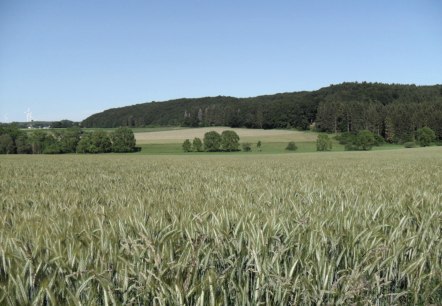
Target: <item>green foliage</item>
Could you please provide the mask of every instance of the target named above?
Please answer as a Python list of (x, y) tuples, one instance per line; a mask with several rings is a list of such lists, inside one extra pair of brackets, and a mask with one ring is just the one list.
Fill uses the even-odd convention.
[(235, 151), (239, 151), (239, 142), (240, 138), (236, 132), (231, 130), (227, 130), (222, 132), (221, 137), (221, 149), (228, 152)]
[(326, 134), (319, 134), (317, 140), (316, 145), (317, 151), (331, 151), (332, 149), (332, 142), (328, 135)]
[(184, 152), (191, 152), (192, 150), (192, 144), (189, 139), (187, 139), (183, 142), (182, 147)]
[(220, 151), (221, 147), (221, 143), (222, 139), (221, 135), (215, 131), (212, 131), (205, 133), (203, 141), (205, 150), (209, 152), (213, 152)]
[(42, 130), (34, 130), (29, 136), (29, 141), (31, 145), (32, 153), (35, 154), (41, 154), (45, 152), (46, 147), (50, 146), (56, 140), (52, 137), (49, 137), (49, 134)]
[(256, 145), (258, 150), (261, 151), (262, 143), (260, 140), (256, 143), (258, 144)]
[(77, 127), (73, 127), (65, 130), (64, 132), (60, 133), (59, 145), (60, 145), (62, 154), (63, 153), (75, 153), (79, 142), (81, 138), (81, 129)]
[(349, 142), (345, 145), (346, 150), (371, 150), (371, 149), (375, 144), (375, 138), (373, 133), (367, 130), (362, 130), (352, 137), (350, 142)]
[(344, 132), (340, 134), (334, 137), (336, 138), (334, 139), (338, 140), (339, 144), (345, 145), (350, 144), (354, 141), (354, 138), (355, 134), (353, 133), (348, 132)]
[(121, 128), (117, 129), (111, 134), (112, 138), (112, 143), (108, 134), (104, 131), (98, 130), (91, 133), (87, 133), (82, 136), (82, 132), (80, 128), (76, 126), (62, 130), (52, 130), (52, 131), (40, 129), (32, 130), (29, 134), (20, 130), (14, 126), (0, 126), (0, 152), (8, 153), (29, 154), (29, 153), (40, 154), (83, 153), (132, 152), (136, 151), (134, 134), (129, 128)]
[(28, 154), (32, 153), (32, 149), (31, 144), (30, 144), (28, 135), (26, 133), (22, 133), (17, 137), (15, 142), (16, 144), (17, 153), (20, 154)]
[(196, 139), (195, 137), (192, 143), (193, 150), (197, 152), (202, 152), (203, 150), (203, 143), (200, 138), (196, 137)]
[(78, 144), (77, 149), (77, 153), (107, 153), (112, 151), (112, 144), (110, 140), (109, 135), (105, 132), (101, 130), (98, 130), (90, 133), (83, 134), (81, 139)]
[(427, 146), (431, 145), (432, 142), (436, 140), (436, 136), (434, 131), (428, 127), (425, 127), (418, 129), (416, 133), (417, 143), (418, 141), (419, 145), (424, 147)]
[(250, 152), (252, 149), (251, 144), (247, 142), (243, 143), (242, 144), (242, 150), (245, 152)]
[(374, 146), (381, 146), (386, 143), (385, 142), (385, 141), (383, 137), (377, 134), (374, 134)]
[(50, 124), (51, 128), (71, 128), (79, 124), (69, 120), (60, 120), (62, 121), (57, 121), (53, 122)]
[(13, 154), (15, 149), (14, 143), (12, 137), (8, 134), (4, 134), (0, 135), (0, 154)]
[(404, 145), (405, 148), (414, 148), (416, 147), (416, 143), (414, 142), (405, 142)]
[(135, 137), (133, 132), (130, 128), (126, 127), (120, 127), (115, 130), (115, 131), (111, 133), (112, 148), (112, 152), (121, 153), (130, 152), (134, 152), (135, 150), (136, 142)]
[(291, 151), (295, 151), (299, 148), (297, 147), (295, 142), (292, 141), (288, 143), (285, 149), (286, 150)]
[(13, 154), (17, 153), (22, 154), (27, 153), (31, 153), (31, 149), (28, 140), (27, 134), (19, 129), (16, 125), (11, 124), (9, 125), (0, 125), (0, 154)]
[(181, 99), (158, 103), (154, 102), (112, 109), (91, 116), (81, 123), (86, 127), (147, 126), (151, 125), (164, 126), (223, 126), (272, 129), (292, 127), (303, 130), (308, 129), (313, 124), (318, 131), (338, 133), (343, 132), (358, 133), (358, 131), (366, 129), (385, 138), (387, 142), (394, 143), (410, 140), (415, 130), (423, 125), (427, 125), (434, 130), (438, 139), (442, 140), (442, 97), (440, 93), (441, 85), (424, 86), (370, 83), (346, 83), (334, 85), (310, 92), (296, 92), (237, 99), (233, 97), (208, 97), (196, 99)]

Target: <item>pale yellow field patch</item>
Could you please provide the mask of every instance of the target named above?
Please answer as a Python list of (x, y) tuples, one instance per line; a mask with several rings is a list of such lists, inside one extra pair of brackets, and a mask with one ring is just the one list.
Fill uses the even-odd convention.
[(203, 139), (205, 133), (211, 131), (216, 131), (221, 134), (225, 130), (234, 130), (239, 136), (241, 142), (247, 141), (254, 142), (260, 140), (264, 142), (284, 142), (288, 141), (305, 142), (316, 141), (317, 133), (287, 130), (274, 130), (252, 129), (240, 128), (218, 127), (205, 127), (203, 128), (196, 128), (176, 130), (153, 132), (147, 132), (135, 133), (135, 137), (138, 144), (161, 143), (178, 143), (183, 142), (186, 138), (191, 140), (197, 137)]

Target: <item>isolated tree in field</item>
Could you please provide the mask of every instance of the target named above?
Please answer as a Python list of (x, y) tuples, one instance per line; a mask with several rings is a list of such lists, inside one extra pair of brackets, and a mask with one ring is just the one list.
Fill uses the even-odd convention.
[(187, 139), (183, 142), (182, 147), (184, 152), (191, 152), (192, 150), (192, 145), (189, 139)]
[(260, 140), (257, 142), (257, 148), (260, 152), (261, 150), (261, 148), (262, 144)]
[(121, 153), (126, 152), (133, 152), (135, 149), (136, 142), (133, 131), (130, 128), (126, 127), (121, 127), (117, 129), (111, 134), (112, 147), (112, 151), (115, 152)]
[(221, 137), (221, 146), (222, 150), (230, 152), (233, 151), (239, 151), (239, 141), (240, 139), (238, 135), (235, 131), (227, 130), (222, 132)]
[(202, 152), (203, 150), (203, 144), (200, 138), (196, 137), (196, 139), (195, 137), (192, 143), (193, 149), (193, 150), (197, 152)]
[(298, 149), (298, 148), (295, 143), (295, 142), (292, 141), (291, 143), (290, 141), (285, 149), (290, 151), (294, 151)]
[(211, 152), (220, 151), (221, 145), (221, 135), (215, 131), (211, 131), (206, 133), (205, 132), (203, 143), (204, 141), (204, 146), (205, 150)]
[(427, 127), (423, 127), (423, 128), (418, 129), (416, 133), (417, 143), (418, 141), (419, 145), (423, 147), (428, 146), (434, 141), (435, 141), (436, 137), (435, 132), (431, 129)]
[(319, 134), (316, 143), (317, 151), (330, 151), (332, 148), (332, 142), (328, 135), (324, 134)]

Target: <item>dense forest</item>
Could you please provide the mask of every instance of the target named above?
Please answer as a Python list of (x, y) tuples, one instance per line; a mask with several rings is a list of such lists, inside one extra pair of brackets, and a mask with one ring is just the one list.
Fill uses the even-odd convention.
[(92, 115), (82, 122), (83, 127), (112, 127), (127, 126), (131, 127), (154, 126), (223, 126), (272, 129), (273, 128), (295, 128), (303, 130), (314, 128), (319, 131), (328, 132), (350, 132), (355, 133), (361, 130), (369, 130), (391, 142), (404, 142), (412, 140), (417, 129), (426, 126), (435, 131), (438, 140), (442, 140), (442, 85), (425, 86), (356, 82), (329, 86), (316, 91), (287, 93), (246, 98), (238, 98), (221, 96), (190, 99), (180, 99), (163, 102), (153, 102), (112, 109)]

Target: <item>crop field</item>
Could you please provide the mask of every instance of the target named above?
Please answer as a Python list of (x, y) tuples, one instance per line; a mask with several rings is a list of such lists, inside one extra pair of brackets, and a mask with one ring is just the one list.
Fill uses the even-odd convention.
[(200, 155), (150, 156), (133, 154), (0, 156), (0, 305), (122, 305), (351, 305), (442, 305), (442, 147), (426, 148), (363, 152), (332, 152), (312, 154), (246, 155)]

